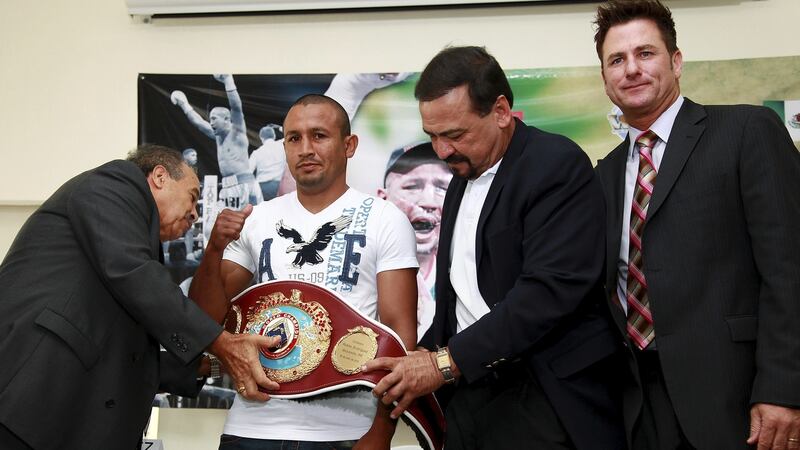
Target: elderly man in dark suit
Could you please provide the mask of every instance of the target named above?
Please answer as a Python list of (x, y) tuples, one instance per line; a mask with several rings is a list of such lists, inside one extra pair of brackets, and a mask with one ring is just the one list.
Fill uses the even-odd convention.
[(596, 44), (608, 97), (621, 109), (629, 126), (628, 139), (597, 164), (597, 171), (605, 188), (608, 220), (606, 289), (620, 329), (629, 339), (629, 364), (635, 379), (627, 391), (625, 407), (627, 425), (636, 449), (745, 449), (756, 443), (759, 449), (800, 448), (800, 301), (800, 157), (780, 119), (768, 109), (752, 106), (702, 106), (680, 95), (679, 81), (683, 61), (670, 11), (658, 1), (612, 1), (598, 7)]
[[(200, 389), (196, 382), (199, 357), (205, 348), (217, 355), (240, 386), (240, 394), (264, 401), (268, 396), (257, 391), (257, 384), (266, 388), (278, 387), (266, 378), (257, 360), (258, 348), (274, 342), (264, 337), (230, 335), (182, 293), (161, 264), (161, 242), (182, 236), (197, 217), (198, 179), (176, 150), (147, 145), (131, 153), (128, 161), (113, 161), (75, 177), (60, 188), (24, 224), (0, 268), (0, 449), (134, 449), (139, 441), (155, 394), (161, 388), (188, 395)], [(159, 344), (168, 351), (160, 353)]]
[(455, 174), (445, 197), (437, 262), (436, 305), (432, 341), (441, 348), (436, 352), (419, 352), (403, 359), (381, 358), (367, 364), (367, 369), (394, 369), (373, 390), (385, 403), (399, 400), (395, 415), (415, 396), (452, 382), (452, 396), (446, 408), (448, 449), (619, 449), (625, 446), (621, 412), (611, 368), (621, 342), (615, 336), (602, 291), (604, 217), (602, 189), (584, 152), (569, 139), (528, 126), (512, 116), (513, 93), (498, 62), (481, 47), (445, 48), (425, 67), (416, 89), (424, 130), (431, 138), (434, 149)]

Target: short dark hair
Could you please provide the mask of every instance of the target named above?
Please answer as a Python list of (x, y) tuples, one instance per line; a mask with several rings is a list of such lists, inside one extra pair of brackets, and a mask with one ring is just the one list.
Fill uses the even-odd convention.
[(610, 0), (604, 4), (599, 5), (594, 22), (596, 32), (594, 37), (597, 53), (602, 65), (603, 61), (602, 48), (608, 32), (613, 26), (622, 25), (637, 19), (644, 19), (653, 21), (657, 26), (668, 51), (672, 55), (678, 50), (675, 24), (669, 9), (658, 0)]
[(146, 176), (150, 174), (156, 166), (160, 165), (164, 167), (172, 179), (179, 180), (183, 178), (184, 174), (183, 168), (186, 164), (183, 159), (182, 153), (174, 149), (163, 146), (151, 144), (144, 144), (129, 152), (126, 159), (132, 162), (138, 166)]
[(415, 89), (415, 98), (420, 101), (432, 101), (445, 95), (452, 90), (466, 84), (473, 110), (481, 116), (486, 116), (492, 109), (497, 99), (501, 95), (505, 96), (510, 106), (513, 106), (513, 93), (503, 70), (495, 58), (487, 52), (484, 47), (470, 46), (462, 47), (448, 47), (439, 52), (427, 65), (421, 74)]
[(306, 94), (298, 99), (291, 105), (290, 109), (298, 105), (325, 104), (332, 106), (336, 110), (338, 118), (340, 130), (343, 136), (349, 136), (351, 133), (351, 127), (349, 117), (347, 111), (334, 99), (325, 95), (319, 94)]
[(441, 165), (444, 169), (449, 170), (447, 164), (437, 156), (430, 141), (416, 145), (396, 149), (390, 156), (384, 176), (384, 187), (386, 187), (386, 180), (389, 174), (395, 173), (402, 175), (407, 173), (419, 166), (429, 164)]

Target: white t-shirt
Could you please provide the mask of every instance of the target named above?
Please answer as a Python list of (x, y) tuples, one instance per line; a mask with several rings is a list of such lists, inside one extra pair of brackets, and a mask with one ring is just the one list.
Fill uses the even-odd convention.
[[(242, 266), (254, 274), (255, 282), (292, 279), (310, 282), (327, 288), (337, 293), (352, 306), (371, 318), (377, 318), (377, 273), (389, 270), (417, 267), (415, 234), (407, 218), (399, 209), (389, 202), (350, 189), (321, 212), (313, 215), (300, 204), (295, 191), (257, 205), (245, 223), (239, 239), (225, 249), (224, 258)], [(265, 403), (249, 401), (237, 396), (227, 417), (223, 433), (250, 438), (311, 441), (333, 441), (358, 439), (369, 430), (373, 420), (377, 403), (370, 393), (365, 391), (338, 391), (313, 398), (298, 400), (272, 399)], [(328, 240), (322, 251), (303, 246), (313, 240), (322, 244)]]

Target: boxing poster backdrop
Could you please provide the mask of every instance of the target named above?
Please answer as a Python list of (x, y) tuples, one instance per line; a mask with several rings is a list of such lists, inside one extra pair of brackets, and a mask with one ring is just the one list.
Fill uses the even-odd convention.
[[(436, 274), (431, 268), (436, 248), (443, 190), (425, 202), (386, 185), (397, 178), (387, 177), (386, 169), (405, 149), (428, 140), (422, 129), (413, 89), (419, 75), (415, 73), (345, 73), (312, 75), (211, 75), (139, 74), (139, 143), (161, 144), (184, 152), (184, 159), (195, 168), (202, 184), (200, 219), (185, 237), (164, 244), (165, 260), (176, 282), (187, 291), (217, 213), (224, 207), (240, 208), (249, 203), (257, 203), (293, 189), (293, 181), (287, 172), (282, 151), (282, 121), (292, 102), (308, 93), (326, 94), (340, 102), (351, 117), (353, 133), (360, 138), (355, 156), (348, 162), (348, 184), (353, 188), (391, 200), (409, 217), (417, 234), (420, 280), (419, 336), (430, 324), (434, 307), (432, 289)], [(594, 161), (605, 156), (625, 136), (626, 124), (604, 93), (599, 67), (512, 70), (507, 72), (514, 95), (513, 112), (526, 123), (555, 133), (564, 134), (578, 143)], [(704, 104), (748, 103), (769, 105), (784, 121), (796, 144), (800, 146), (800, 56), (722, 61), (685, 62), (681, 82), (684, 95)], [(225, 381), (208, 384), (198, 400), (163, 395), (156, 404), (175, 407), (229, 407), (235, 393)]]

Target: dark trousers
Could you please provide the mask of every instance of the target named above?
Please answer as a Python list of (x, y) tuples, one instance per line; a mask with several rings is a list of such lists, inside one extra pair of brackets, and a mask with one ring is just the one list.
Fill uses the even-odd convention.
[(689, 443), (681, 428), (674, 411), (673, 406), (668, 394), (657, 351), (636, 351), (635, 355), (643, 389), (643, 401), (642, 410), (633, 431), (633, 450), (690, 450), (694, 448)]
[(5, 450), (32, 450), (32, 447), (29, 446), (8, 429), (8, 428), (0, 422), (0, 449)]
[(346, 450), (351, 449), (357, 441), (312, 442), (302, 441), (271, 440), (247, 438), (223, 434), (220, 439), (219, 450)]
[(456, 386), (445, 412), (447, 427), (445, 450), (485, 449), (490, 450), (518, 449), (557, 450), (574, 448), (567, 434), (546, 397), (539, 384), (526, 368), (520, 366), (498, 379), (491, 379), (470, 384), (462, 383)]

